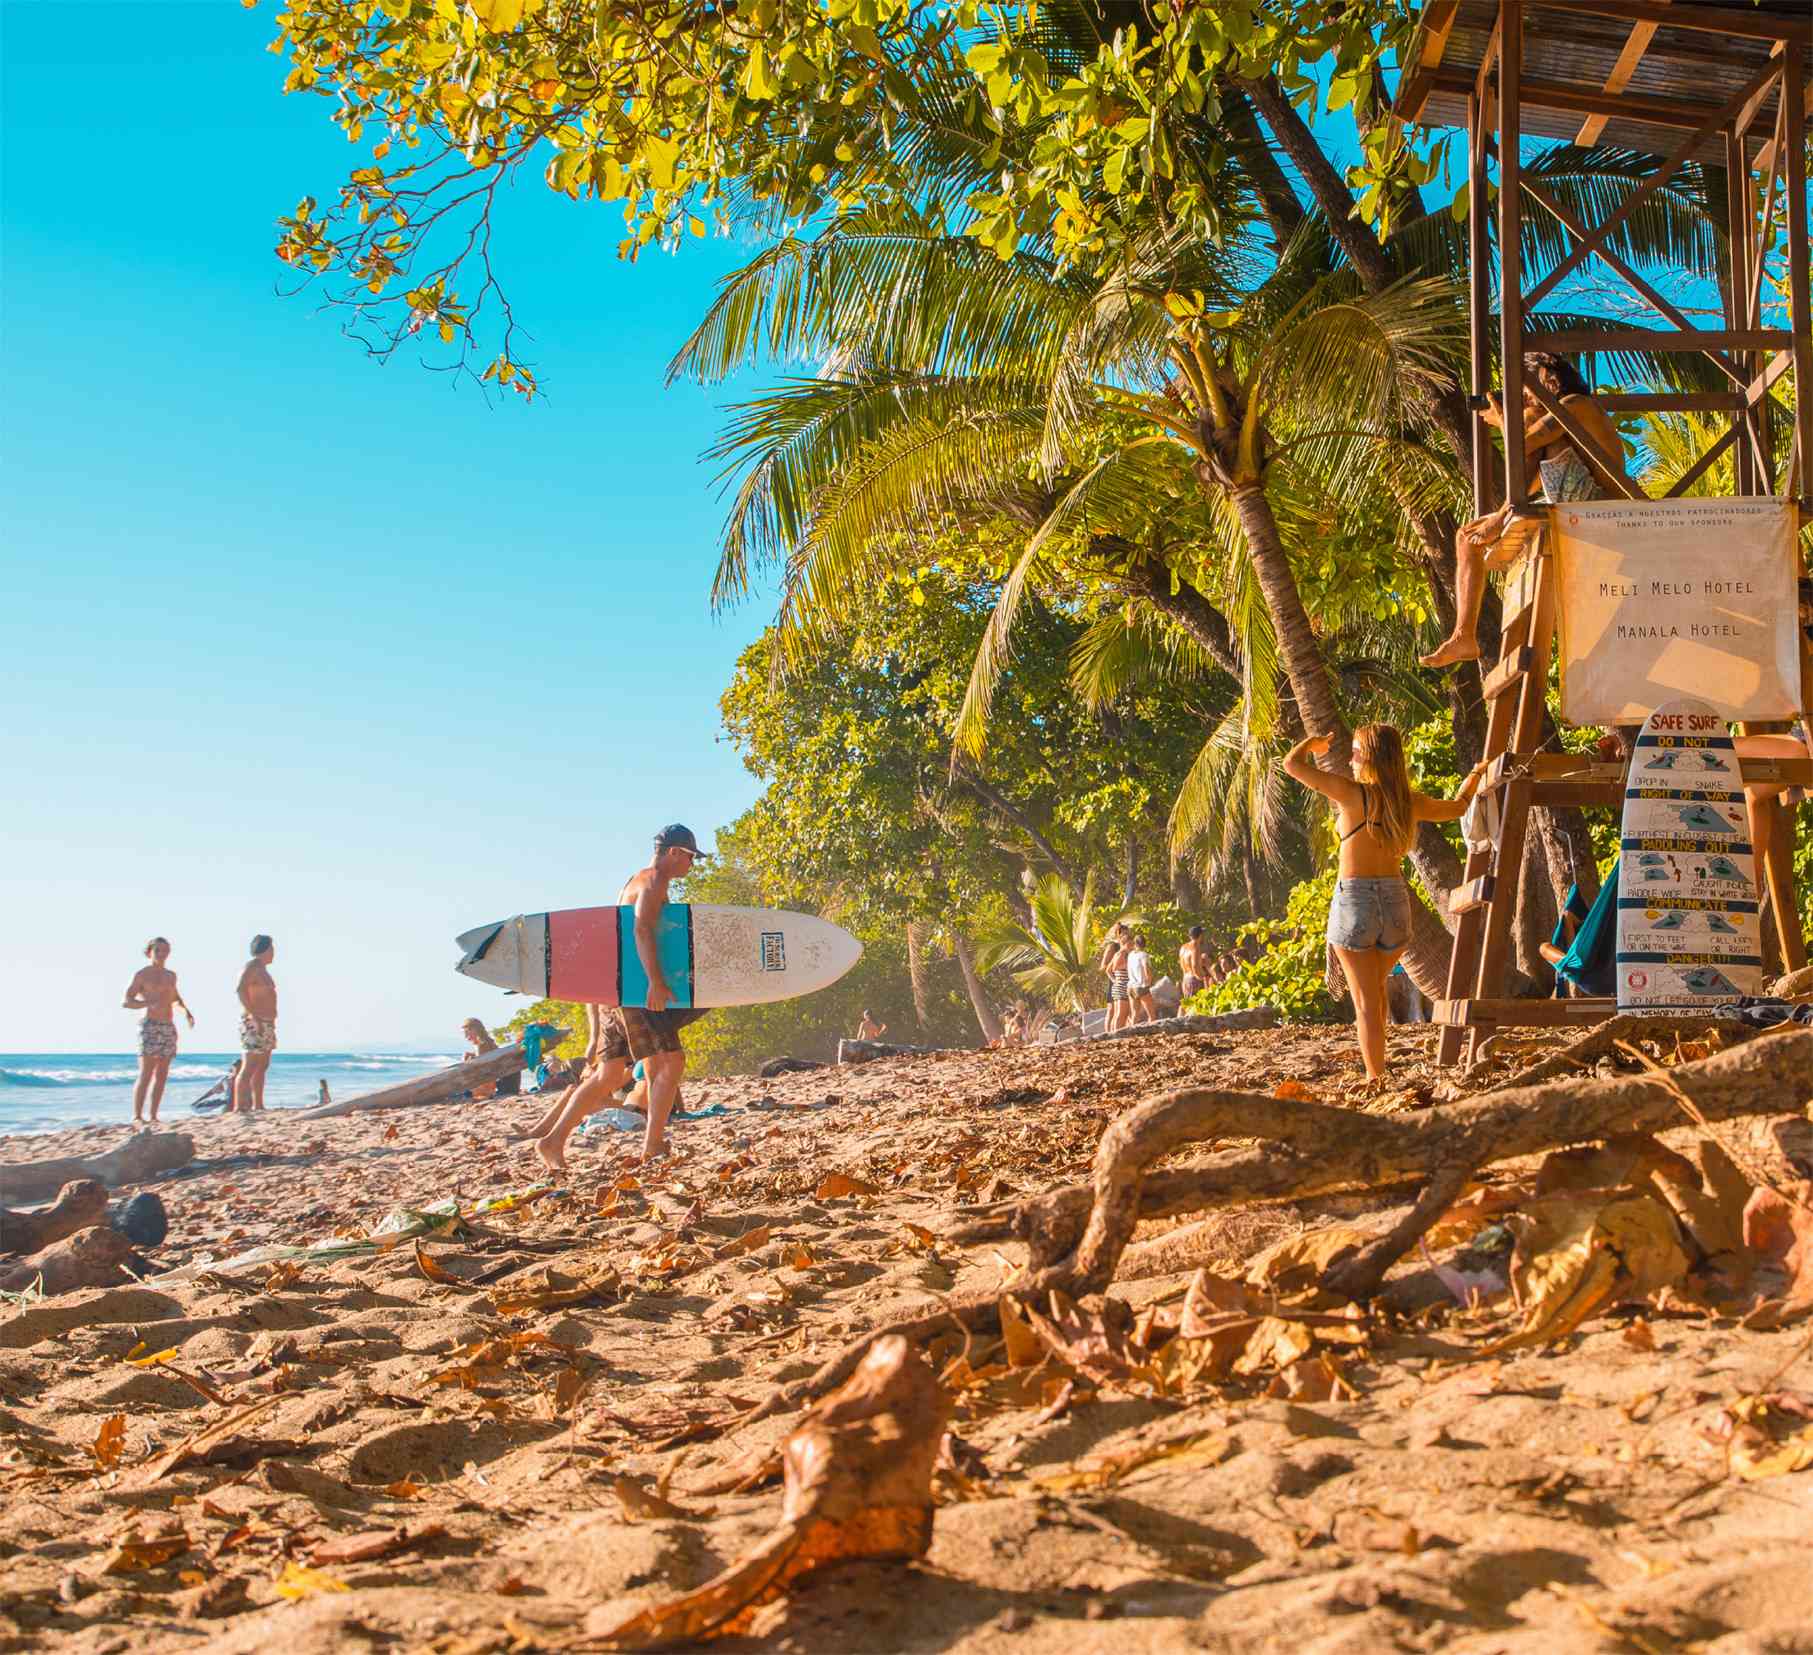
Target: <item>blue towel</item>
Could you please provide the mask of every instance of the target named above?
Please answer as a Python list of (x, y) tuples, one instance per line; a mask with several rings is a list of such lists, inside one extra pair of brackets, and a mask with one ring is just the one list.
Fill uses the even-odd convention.
[[(1557, 978), (1575, 985), (1584, 995), (1609, 996), (1616, 993), (1617, 901), (1620, 865), (1614, 865), (1592, 906), (1586, 912), (1564, 958), (1554, 967)], [(1568, 913), (1577, 912), (1580, 901), (1577, 887), (1569, 893)], [(1552, 940), (1558, 948), (1564, 943), (1563, 926), (1558, 926)]]
[(523, 1032), (521, 1042), (524, 1049), (525, 1067), (536, 1070), (538, 1084), (545, 1082), (541, 1049), (544, 1043), (555, 1046), (565, 1041), (569, 1032), (562, 1026), (536, 1023), (528, 1025)]

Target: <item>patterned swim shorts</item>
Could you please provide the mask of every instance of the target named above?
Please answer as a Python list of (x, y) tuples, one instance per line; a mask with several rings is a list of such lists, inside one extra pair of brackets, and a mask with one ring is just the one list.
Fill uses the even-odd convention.
[(141, 1021), (139, 1033), (139, 1048), (141, 1055), (156, 1058), (173, 1058), (178, 1050), (178, 1036), (173, 1020), (159, 1021), (147, 1017)]
[(274, 1019), (262, 1018), (248, 1012), (242, 1015), (240, 1026), (240, 1041), (242, 1049), (248, 1053), (268, 1053), (276, 1051), (277, 1043)]
[(678, 1030), (705, 1015), (705, 1009), (678, 1008), (654, 1013), (640, 1008), (614, 1008), (607, 1012), (601, 1055), (607, 1060), (629, 1057), (641, 1060), (663, 1053), (683, 1052)]

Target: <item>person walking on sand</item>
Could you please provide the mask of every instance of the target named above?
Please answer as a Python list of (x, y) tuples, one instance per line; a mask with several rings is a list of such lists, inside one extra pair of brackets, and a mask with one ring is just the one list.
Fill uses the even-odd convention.
[(277, 990), (268, 968), (274, 956), (274, 943), (270, 936), (260, 933), (251, 939), (249, 960), (240, 977), (237, 991), (242, 1010), (239, 1039), (244, 1055), (232, 1107), (236, 1113), (264, 1109), (265, 1080), (276, 1045)]
[(602, 1106), (623, 1087), (636, 1060), (643, 1063), (648, 1086), (648, 1116), (643, 1153), (645, 1164), (665, 1152), (665, 1128), (684, 1072), (685, 1055), (678, 1031), (704, 1014), (703, 1010), (673, 1006), (675, 995), (664, 974), (658, 950), (657, 925), (672, 880), (684, 876), (702, 857), (691, 829), (676, 823), (661, 829), (655, 837), (652, 860), (624, 883), (616, 903), (633, 907), (635, 950), (648, 983), (644, 1008), (587, 1006), (590, 1037), (586, 1078), (571, 1092), (551, 1126), (534, 1140), (541, 1159), (551, 1171), (565, 1171), (565, 1148), (580, 1121)]
[(123, 997), (124, 1008), (144, 1011), (139, 1030), (140, 1067), (133, 1098), (133, 1124), (156, 1124), (172, 1060), (178, 1051), (178, 1038), (172, 1011), (180, 1005), (192, 1031), (196, 1020), (179, 993), (176, 974), (165, 965), (172, 945), (160, 935), (147, 942), (143, 953), (152, 963), (136, 971)]
[(1410, 896), (1400, 868), (1418, 821), (1458, 821), (1484, 774), (1484, 764), (1474, 766), (1453, 800), (1438, 800), (1416, 792), (1410, 784), (1401, 733), (1392, 725), (1371, 722), (1355, 732), (1352, 742), (1352, 778), (1318, 769), (1312, 757), (1328, 753), (1332, 739), (1326, 735), (1307, 736), (1283, 760), (1284, 773), (1333, 802), (1340, 839), (1339, 875), (1326, 930), (1350, 987), (1362, 1060), (1368, 1080), (1377, 1081), (1386, 1073), (1385, 1030), (1388, 1002), (1387, 981), (1410, 936)]

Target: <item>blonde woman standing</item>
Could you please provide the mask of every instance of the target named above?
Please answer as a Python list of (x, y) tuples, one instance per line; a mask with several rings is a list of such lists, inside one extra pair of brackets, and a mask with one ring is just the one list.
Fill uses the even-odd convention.
[(1284, 758), (1283, 770), (1302, 785), (1331, 799), (1340, 840), (1339, 876), (1326, 931), (1345, 974), (1355, 1006), (1356, 1031), (1368, 1080), (1379, 1080), (1385, 1073), (1386, 983), (1410, 936), (1411, 904), (1401, 865), (1419, 821), (1457, 821), (1480, 783), (1485, 766), (1474, 766), (1453, 800), (1434, 799), (1415, 791), (1410, 784), (1401, 733), (1392, 725), (1371, 722), (1352, 737), (1352, 778), (1320, 770), (1313, 759), (1330, 751), (1330, 736), (1307, 736)]

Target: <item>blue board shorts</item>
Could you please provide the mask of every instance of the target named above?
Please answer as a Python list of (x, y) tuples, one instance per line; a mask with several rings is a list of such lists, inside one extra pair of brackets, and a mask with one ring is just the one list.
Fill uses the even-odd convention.
[(1406, 883), (1399, 875), (1380, 878), (1339, 879), (1331, 905), (1326, 933), (1328, 942), (1341, 949), (1393, 951), (1404, 947), (1410, 935), (1410, 899)]

